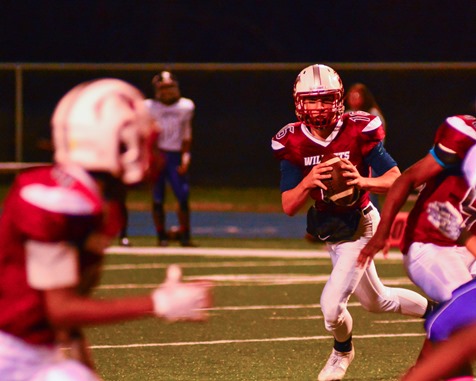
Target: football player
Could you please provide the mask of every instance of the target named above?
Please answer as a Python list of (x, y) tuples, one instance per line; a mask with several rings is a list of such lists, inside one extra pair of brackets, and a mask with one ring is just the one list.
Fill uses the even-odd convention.
[(160, 128), (160, 132), (157, 144), (158, 151), (156, 162), (158, 172), (153, 191), (153, 217), (159, 246), (168, 246), (168, 237), (166, 227), (166, 216), (164, 207), (166, 184), (168, 182), (178, 202), (178, 217), (180, 242), (182, 246), (196, 246), (191, 242), (190, 223), (189, 186), (188, 172), (191, 160), (192, 124), (195, 107), (193, 100), (181, 96), (178, 82), (175, 76), (169, 71), (163, 71), (153, 77), (152, 83), (155, 91), (155, 99), (146, 99), (146, 104), (150, 110), (152, 116), (157, 122)]
[[(433, 146), (427, 155), (407, 169), (395, 182), (389, 191), (382, 212), (382, 219), (373, 237), (362, 250), (359, 259), (359, 264), (365, 267), (365, 262), (381, 250), (388, 251), (387, 242), (392, 221), (407, 199), (412, 190), (422, 187), (416, 202), (408, 217), (406, 226), (400, 246), (403, 255), (403, 261), (410, 279), (435, 301), (442, 302), (449, 300), (456, 289), (472, 279), (476, 273), (476, 259), (463, 244), (457, 243), (433, 225), (430, 205), (447, 202), (464, 215), (474, 210), (476, 203), (474, 190), (469, 185), (462, 174), (461, 168), (462, 162), (469, 150), (476, 142), (476, 117), (468, 115), (455, 115), (447, 118), (437, 129)], [(472, 375), (471, 367), (469, 366), (460, 373)], [(469, 221), (475, 221), (473, 216)]]
[[(380, 117), (363, 112), (344, 113), (343, 97), (344, 91), (340, 77), (331, 67), (317, 64), (305, 68), (298, 75), (294, 85), (295, 112), (299, 121), (286, 125), (272, 139), (272, 148), (280, 163), (281, 177), (282, 206), (285, 213), (294, 216), (310, 198), (315, 202), (308, 214), (308, 232), (325, 243), (332, 261), (333, 269), (322, 293), (320, 301), (326, 328), (334, 337), (334, 345), (330, 357), (318, 377), (319, 381), (342, 379), (354, 357), (354, 347), (352, 341), (352, 318), (347, 308), (348, 299), (353, 293), (365, 309), (374, 312), (395, 312), (420, 318), (425, 314), (429, 304), (425, 298), (417, 293), (406, 289), (385, 287), (379, 279), (374, 263), (370, 261), (367, 268), (362, 269), (357, 266), (357, 258), (361, 249), (372, 235), (379, 221), (379, 213), (369, 200), (369, 192), (385, 193), (400, 173), (396, 163), (384, 148), (382, 142), (385, 134)], [(356, 199), (348, 205), (336, 205), (325, 196), (327, 173), (331, 168), (320, 160), (327, 154), (334, 154), (342, 159), (348, 185), (357, 187), (359, 191)], [(329, 221), (333, 221), (333, 226), (324, 234), (319, 234), (329, 226)], [(369, 177), (370, 167), (377, 176)]]
[[(425, 353), (402, 379), (402, 381), (436, 381), (449, 376), (455, 371), (476, 359), (476, 278), (454, 290), (451, 299), (443, 304), (427, 318), (425, 325), (428, 340), (434, 345)], [(429, 204), (429, 221), (446, 236), (465, 245), (476, 258), (476, 225), (473, 221), (476, 217), (476, 210), (466, 209), (465, 218), (449, 201), (443, 202), (436, 201)], [(469, 186), (475, 191), (476, 185), (476, 145), (470, 149), (464, 160), (462, 169)], [(462, 380), (472, 381), (473, 377), (469, 375), (463, 377), (452, 378), (452, 380)]]
[[(207, 316), (203, 308), (210, 306), (210, 286), (209, 282), (181, 283), (180, 268), (169, 268), (167, 280), (150, 294), (125, 298), (97, 299), (90, 296), (91, 289), (98, 283), (105, 249), (120, 231), (122, 222), (117, 188), (140, 181), (147, 171), (149, 140), (153, 134), (153, 123), (144, 103), (144, 97), (135, 87), (119, 79), (100, 79), (75, 86), (59, 101), (52, 118), (52, 132), (55, 149), (55, 164), (26, 171), (17, 177), (5, 201), (0, 223), (0, 372), (1, 380), (30, 381), (89, 381), (98, 380), (81, 327), (109, 323), (149, 316), (154, 316), (166, 320), (203, 321)], [(66, 358), (60, 350), (60, 344), (68, 345), (71, 358)]]

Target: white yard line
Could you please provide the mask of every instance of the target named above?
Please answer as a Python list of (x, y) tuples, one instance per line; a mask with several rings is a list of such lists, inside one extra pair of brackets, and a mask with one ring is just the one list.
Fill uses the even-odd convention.
[[(311, 341), (332, 340), (331, 336), (327, 335), (325, 336), (288, 337), (257, 339), (226, 340), (198, 341), (200, 342), (180, 342), (158, 343), (144, 343), (117, 345), (94, 345), (90, 347), (93, 349), (107, 349), (130, 348), (162, 347), (183, 346), (214, 345), (237, 344), (244, 343), (279, 342), (302, 341)], [(393, 338), (398, 337), (421, 337), (425, 335), (422, 333), (407, 333), (405, 334), (390, 334), (368, 335), (354, 335), (353, 337), (357, 339)]]
[[(107, 253), (119, 255), (156, 255), (193, 256), (244, 257), (266, 257), (289, 258), (330, 258), (326, 250), (304, 250), (282, 249), (260, 249), (244, 248), (240, 249), (234, 248), (208, 248), (204, 247), (194, 248), (170, 247), (131, 247), (113, 246), (107, 249)], [(392, 252), (388, 254), (387, 258), (401, 260), (403, 255), (398, 252)], [(377, 254), (376, 259), (383, 259), (383, 254)]]
[[(310, 259), (306, 259), (302, 260), (298, 260), (294, 261), (290, 260), (282, 261), (244, 261), (228, 262), (224, 261), (216, 262), (190, 262), (180, 263), (181, 268), (219, 268), (242, 267), (277, 267), (300, 266), (323, 265), (328, 263), (328, 261), (323, 259), (318, 260)], [(142, 264), (113, 264), (104, 266), (104, 270), (127, 270), (150, 269), (163, 269), (170, 265), (166, 263), (144, 263)]]

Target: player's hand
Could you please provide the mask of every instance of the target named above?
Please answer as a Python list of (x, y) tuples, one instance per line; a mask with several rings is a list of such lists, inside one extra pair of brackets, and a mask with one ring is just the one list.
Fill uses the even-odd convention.
[(151, 293), (154, 305), (154, 311), (157, 316), (171, 322), (180, 321), (205, 321), (208, 317), (208, 313), (206, 309), (211, 307), (212, 303), (211, 291), (212, 289), (212, 282), (206, 281), (182, 282), (182, 272), (180, 267), (176, 265), (172, 265), (168, 267), (165, 282)]
[(345, 158), (342, 158), (342, 163), (341, 167), (344, 171), (342, 175), (348, 179), (347, 184), (348, 186), (354, 185), (358, 187), (358, 188), (362, 188), (363, 179), (355, 165), (353, 165), (351, 161)]
[(181, 165), (177, 167), (177, 173), (182, 176), (186, 174), (188, 171), (188, 165), (181, 164)]
[(464, 227), (463, 222), (463, 218), (460, 212), (448, 201), (444, 202), (435, 201), (430, 203), (427, 208), (428, 218), (432, 225), (440, 231), (445, 236), (455, 241), (459, 238), (461, 232)]
[(357, 259), (357, 263), (358, 267), (364, 268), (368, 266), (370, 262), (379, 251), (382, 251), (385, 258), (387, 256), (390, 246), (389, 241), (385, 237), (381, 236), (376, 233), (369, 241), (364, 247), (361, 251)]
[(332, 176), (330, 172), (332, 171), (332, 167), (328, 166), (323, 163), (320, 163), (312, 168), (310, 172), (306, 176), (303, 181), (304, 181), (304, 185), (306, 189), (313, 189), (317, 187), (327, 190), (326, 186), (323, 182), (323, 180), (330, 179)]

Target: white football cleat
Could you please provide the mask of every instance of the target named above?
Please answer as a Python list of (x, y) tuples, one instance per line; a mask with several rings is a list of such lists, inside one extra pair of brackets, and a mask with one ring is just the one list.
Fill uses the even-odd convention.
[(337, 381), (343, 379), (348, 368), (354, 358), (355, 353), (353, 346), (351, 352), (338, 352), (334, 348), (326, 364), (319, 374), (318, 381)]

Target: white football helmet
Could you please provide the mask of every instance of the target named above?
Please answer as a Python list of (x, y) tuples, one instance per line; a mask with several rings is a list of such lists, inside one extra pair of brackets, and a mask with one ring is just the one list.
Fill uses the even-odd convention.
[(168, 71), (163, 71), (153, 77), (152, 81), (153, 87), (154, 85), (156, 99), (165, 104), (166, 105), (171, 105), (179, 100), (181, 96), (179, 85), (177, 79), (175, 75)]
[[(322, 129), (335, 125), (344, 112), (344, 103), (343, 98), (344, 94), (344, 90), (342, 82), (336, 71), (326, 65), (316, 64), (307, 67), (302, 70), (295, 80), (293, 94), (295, 105), (295, 111), (297, 116), (300, 121), (310, 127)], [(317, 109), (308, 109), (305, 105), (305, 99), (319, 100), (323, 106)]]
[(152, 135), (155, 127), (144, 103), (144, 95), (137, 89), (128, 83), (118, 79), (106, 78), (80, 84), (68, 92), (58, 103), (52, 117), (52, 132), (55, 150), (55, 162), (62, 164), (76, 164), (89, 171), (110, 173), (128, 185), (142, 180), (148, 167)]

